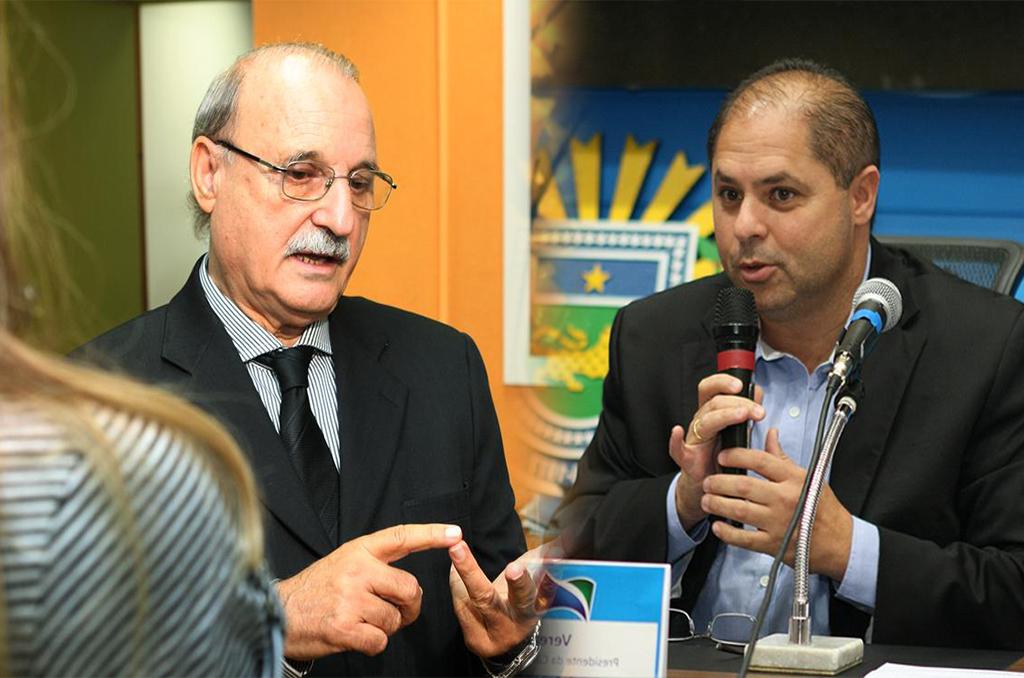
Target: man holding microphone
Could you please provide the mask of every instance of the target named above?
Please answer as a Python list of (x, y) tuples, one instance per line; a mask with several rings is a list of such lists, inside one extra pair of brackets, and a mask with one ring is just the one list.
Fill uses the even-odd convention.
[[(1024, 368), (1024, 308), (1016, 301), (965, 283), (871, 237), (881, 169), (877, 128), (870, 107), (841, 74), (811, 62), (788, 59), (768, 66), (744, 81), (724, 102), (708, 135), (716, 241), (725, 273), (659, 293), (621, 309), (613, 325), (602, 415), (594, 438), (579, 464), (578, 478), (557, 515), (570, 555), (671, 563), (680, 602), (701, 629), (719, 613), (757, 614), (771, 561), (796, 505), (810, 457), (836, 338), (848, 321), (854, 291), (868, 277), (888, 278), (901, 290), (905, 309), (898, 325), (881, 337), (862, 370), (866, 394), (839, 447), (817, 514), (811, 549), (811, 612), (814, 634), (867, 636), (880, 643), (1024, 649), (1024, 392), (1018, 380)], [(752, 292), (762, 332), (756, 348), (754, 400), (742, 397), (740, 380), (716, 372), (712, 319), (717, 293), (733, 284)], [(761, 633), (786, 631), (793, 574), (785, 570)], [(722, 449), (718, 437), (723, 428), (752, 421), (751, 448)]]

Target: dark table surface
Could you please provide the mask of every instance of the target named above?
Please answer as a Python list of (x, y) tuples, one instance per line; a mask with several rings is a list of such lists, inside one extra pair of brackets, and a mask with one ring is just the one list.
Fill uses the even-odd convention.
[[(948, 648), (870, 645), (865, 646), (864, 662), (838, 675), (845, 677), (862, 676), (888, 662), (923, 666), (1024, 671), (1024, 652), (1010, 651), (975, 650)], [(741, 660), (739, 655), (717, 650), (710, 640), (693, 640), (695, 641), (669, 643), (668, 661), (669, 677), (692, 678), (701, 675), (711, 675), (719, 673), (734, 674), (738, 672)], [(779, 676), (783, 674), (760, 673), (760, 676)]]

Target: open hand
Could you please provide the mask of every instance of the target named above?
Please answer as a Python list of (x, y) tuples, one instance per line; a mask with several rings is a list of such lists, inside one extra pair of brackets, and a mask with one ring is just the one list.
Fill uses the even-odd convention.
[(492, 583), (480, 568), (467, 543), (461, 541), (448, 550), (453, 563), (449, 578), (455, 614), (462, 628), (467, 647), (477, 656), (488, 658), (504, 653), (524, 641), (533, 631), (538, 621), (539, 613), (536, 586), (525, 565), (532, 551), (507, 566)]

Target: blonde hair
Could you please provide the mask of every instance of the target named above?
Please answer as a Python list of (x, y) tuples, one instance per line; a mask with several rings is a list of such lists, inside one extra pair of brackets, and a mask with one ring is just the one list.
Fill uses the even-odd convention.
[[(60, 357), (32, 348), (5, 330), (0, 328), (0, 398), (46, 406), (72, 426), (72, 433), (89, 443), (82, 452), (90, 459), (104, 458), (111, 454), (112, 446), (94, 423), (96, 405), (106, 406), (116, 410), (141, 416), (175, 431), (194, 443), (202, 462), (213, 474), (232, 513), (236, 516), (246, 565), (257, 568), (263, 561), (263, 536), (256, 483), (244, 455), (229, 434), (209, 415), (173, 395), (117, 375), (74, 364)], [(103, 460), (95, 464), (101, 468), (112, 468), (108, 461)]]
[[(53, 269), (53, 238), (46, 238), (44, 212), (30, 194), (19, 159), (21, 137), (8, 54), (8, 40), (0, 39), (0, 256), (0, 401), (25, 403), (51, 415), (65, 427), (69, 438), (104, 482), (115, 505), (121, 509), (122, 538), (135, 550), (139, 543), (124, 488), (122, 466), (114, 456), (114, 446), (95, 423), (97, 405), (143, 417), (174, 431), (191, 442), (199, 462), (212, 474), (221, 490), (226, 506), (237, 523), (243, 566), (255, 569), (263, 564), (263, 537), (256, 483), (242, 451), (224, 429), (210, 416), (175, 396), (125, 378), (71, 363), (54, 354), (33, 347), (19, 338), (32, 327), (33, 298), (18, 285), (33, 262), (48, 261)], [(0, 675), (8, 675), (9, 661), (6, 637), (6, 607), (3, 584), (0, 580)], [(146, 573), (141, 571), (141, 558), (135, 558), (138, 589), (136, 617), (146, 614)], [(8, 12), (17, 11), (20, 19), (29, 21), (20, 6), (0, 1), (0, 32), (7, 32)]]

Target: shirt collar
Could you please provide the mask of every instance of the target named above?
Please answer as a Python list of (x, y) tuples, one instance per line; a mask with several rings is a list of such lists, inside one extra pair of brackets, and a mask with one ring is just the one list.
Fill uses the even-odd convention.
[[(223, 293), (209, 275), (208, 268), (209, 255), (205, 253), (199, 272), (201, 286), (212, 309), (222, 323), (243, 362), (247, 362), (268, 352), (283, 348), (283, 344), (271, 333), (248, 317), (235, 303)], [(309, 345), (328, 355), (332, 355), (328, 324), (325, 317), (306, 327), (296, 345)]]
[[(769, 362), (777, 360), (787, 356), (796, 358), (790, 354), (775, 349), (766, 343), (761, 335), (759, 335), (755, 351), (755, 359)], [(865, 268), (862, 277), (862, 283), (868, 279), (871, 266), (872, 256), (871, 246), (869, 246), (867, 254)], [(852, 306), (844, 325), (848, 325), (853, 313)], [(830, 364), (834, 358), (834, 351), (827, 362)]]

